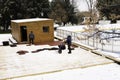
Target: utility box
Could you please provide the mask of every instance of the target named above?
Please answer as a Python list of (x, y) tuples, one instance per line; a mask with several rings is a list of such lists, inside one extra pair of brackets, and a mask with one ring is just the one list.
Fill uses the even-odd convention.
[(11, 32), (14, 39), (19, 43), (24, 43), (22, 42), (27, 43), (29, 43), (29, 33), (32, 31), (33, 32), (35, 36), (34, 43), (39, 43), (50, 42), (54, 41), (54, 26), (53, 28), (54, 23), (52, 19), (42, 18), (34, 18), (30, 19), (25, 19), (15, 20), (11, 20), (11, 31), (13, 32)]

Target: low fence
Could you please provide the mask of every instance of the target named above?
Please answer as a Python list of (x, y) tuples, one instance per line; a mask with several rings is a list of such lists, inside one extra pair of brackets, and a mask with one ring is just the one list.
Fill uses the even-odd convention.
[[(69, 35), (73, 36), (72, 37), (72, 41), (85, 45), (92, 47), (96, 49), (99, 49), (105, 51), (111, 52), (120, 53), (120, 48), (119, 50), (120, 44), (120, 39), (116, 39), (112, 38), (108, 40), (110, 41), (104, 40), (103, 39), (100, 43), (100, 39), (94, 37), (88, 38), (86, 38), (88, 37), (84, 35), (80, 32), (77, 32), (69, 31), (61, 29), (57, 29), (56, 32), (58, 33), (55, 35), (64, 39), (65, 38)], [(82, 37), (80, 36), (85, 37), (83, 39), (79, 39), (79, 37)]]

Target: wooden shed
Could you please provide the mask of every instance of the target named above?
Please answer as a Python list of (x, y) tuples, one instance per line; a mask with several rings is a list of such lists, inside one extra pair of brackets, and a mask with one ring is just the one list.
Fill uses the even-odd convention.
[(12, 35), (14, 39), (17, 39), (15, 40), (19, 43), (25, 42), (28, 43), (29, 41), (29, 37), (28, 37), (30, 32), (33, 31), (33, 32), (35, 36), (34, 44), (35, 43), (42, 43), (47, 42), (54, 41), (54, 29), (53, 25), (54, 23), (52, 19), (42, 18), (33, 18), (31, 19), (25, 19), (15, 20), (11, 20), (11, 25)]

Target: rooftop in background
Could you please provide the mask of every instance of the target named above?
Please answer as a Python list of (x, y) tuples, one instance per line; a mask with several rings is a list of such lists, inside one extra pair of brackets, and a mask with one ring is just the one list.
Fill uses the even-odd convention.
[(28, 22), (39, 21), (48, 20), (52, 20), (48, 18), (33, 18), (31, 19), (24, 19), (14, 20), (10, 20), (13, 22), (19, 23)]

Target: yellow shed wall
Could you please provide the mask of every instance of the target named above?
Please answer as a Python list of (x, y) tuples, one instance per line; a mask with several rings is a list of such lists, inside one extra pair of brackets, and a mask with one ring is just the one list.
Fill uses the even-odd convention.
[(14, 38), (18, 41), (16, 42), (20, 42), (21, 41), (20, 36), (20, 28), (17, 23), (11, 22), (12, 32), (13, 39)]
[[(26, 42), (29, 42), (29, 37), (28, 37), (30, 32), (33, 31), (34, 35), (35, 35), (35, 39), (34, 42), (36, 43), (40, 43), (54, 41), (54, 33), (53, 20), (46, 20), (44, 21), (40, 21), (30, 22), (18, 23), (12, 24), (12, 34), (14, 38), (15, 36), (15, 38), (18, 42), (19, 44), (21, 41), (21, 40), (20, 26), (26, 26), (27, 28), (27, 35), (28, 41)], [(43, 32), (43, 26), (49, 26), (49, 32)]]

